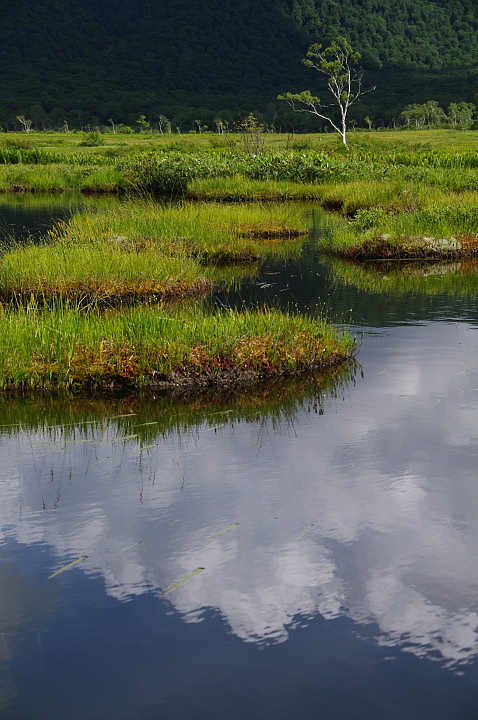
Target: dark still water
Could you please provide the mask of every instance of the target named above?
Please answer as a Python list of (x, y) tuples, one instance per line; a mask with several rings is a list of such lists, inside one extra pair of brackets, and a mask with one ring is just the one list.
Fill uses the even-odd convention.
[(103, 198), (88, 197), (80, 194), (54, 194), (50, 195), (21, 193), (10, 195), (0, 194), (0, 240), (13, 238), (17, 240), (40, 239), (56, 220), (67, 218), (74, 211), (83, 208), (92, 208), (108, 202)]
[(4, 720), (76, 720), (231, 719), (422, 720), (474, 720), (478, 715), (478, 328), (474, 273), (442, 266), (409, 277), (406, 289), (392, 269), (355, 269), (320, 260), (311, 242), (296, 263), (267, 265), (228, 300), (238, 303), (260, 299), (309, 309), (325, 306), (363, 333), (357, 366), (330, 385), (314, 379), (259, 388), (249, 394), (176, 401), (164, 397), (105, 401), (0, 398), (0, 717)]

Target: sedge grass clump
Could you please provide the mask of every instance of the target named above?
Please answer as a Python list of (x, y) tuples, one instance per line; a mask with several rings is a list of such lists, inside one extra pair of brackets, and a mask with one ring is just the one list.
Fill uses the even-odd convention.
[(400, 178), (391, 179), (383, 178), (375, 180), (358, 180), (346, 183), (338, 183), (331, 185), (322, 185), (320, 189), (322, 205), (328, 209), (340, 211), (344, 214), (352, 216), (359, 210), (375, 207), (380, 207), (389, 213), (410, 212), (416, 211), (430, 202), (430, 195), (437, 198), (445, 195), (438, 190), (434, 190), (407, 182)]
[(202, 223), (202, 233), (193, 239), (193, 252), (198, 254), (205, 262), (253, 261), (265, 256), (286, 257), (298, 252), (302, 246), (302, 238), (309, 232), (302, 208), (293, 205), (259, 204), (250, 205), (246, 204), (225, 205), (208, 203), (197, 206), (197, 220)]
[(338, 366), (354, 354), (352, 338), (339, 335), (322, 320), (270, 310), (208, 314), (197, 308), (193, 311), (169, 311), (147, 307), (139, 307), (103, 313), (82, 311), (63, 302), (43, 312), (32, 306), (14, 312), (4, 308), (0, 316), (0, 389), (7, 390), (24, 388), (41, 389), (135, 389), (157, 387), (173, 387), (184, 383), (194, 385), (223, 385), (253, 382), (265, 377), (276, 377)]
[(0, 165), (0, 192), (62, 192), (68, 190), (82, 190), (90, 192), (111, 192), (117, 189), (119, 174), (115, 168), (110, 166), (73, 164), (64, 163), (60, 164), (30, 164)]
[(351, 216), (359, 210), (379, 206), (389, 213), (413, 212), (433, 202), (448, 202), (450, 192), (458, 194), (478, 189), (476, 173), (473, 169), (396, 167), (376, 163), (373, 169), (357, 177), (345, 181), (339, 176), (315, 182), (270, 179), (266, 180), (249, 179), (243, 175), (217, 178), (195, 179), (189, 184), (187, 195), (190, 199), (229, 201), (250, 201), (317, 200), (326, 208)]
[(235, 175), (230, 177), (198, 178), (189, 183), (186, 197), (190, 199), (216, 201), (239, 202), (279, 202), (293, 200), (312, 200), (320, 199), (321, 195), (319, 186), (314, 183), (296, 182), (289, 180), (257, 180), (248, 178), (241, 175)]
[(381, 207), (359, 211), (354, 218), (326, 238), (323, 244), (323, 251), (353, 259), (394, 258), (459, 258), (474, 257), (478, 255), (478, 211), (469, 196), (463, 196), (460, 204), (431, 204), (415, 212), (394, 214), (385, 212)]
[(307, 226), (303, 219), (303, 210), (298, 207), (265, 205), (261, 206), (210, 204), (191, 204), (163, 206), (153, 202), (136, 202), (99, 208), (96, 212), (80, 211), (68, 220), (59, 222), (46, 234), (47, 244), (10, 247), (0, 260), (0, 295), (4, 301), (13, 297), (26, 301), (33, 295), (39, 303), (54, 297), (72, 298), (76, 297), (93, 298), (115, 303), (126, 301), (175, 299), (204, 293), (210, 289), (212, 276), (205, 265), (234, 261), (252, 262), (266, 255), (281, 257), (300, 250)]
[(414, 150), (406, 149), (398, 149), (388, 154), (386, 159), (388, 163), (393, 164), (415, 167), (436, 168), (455, 168), (459, 169), (468, 168), (478, 169), (478, 150), (469, 148), (467, 149), (455, 149), (433, 148), (430, 147), (424, 148), (419, 147)]
[[(307, 233), (307, 225), (303, 218), (304, 212), (299, 206), (266, 204), (252, 206), (247, 204), (227, 205), (220, 203), (188, 203), (166, 206), (150, 201), (135, 201), (94, 213), (77, 213), (68, 222), (59, 223), (49, 234), (50, 241), (64, 246), (101, 244), (119, 238), (123, 244), (141, 252), (148, 248), (165, 254), (194, 256), (203, 262), (252, 261), (266, 255), (282, 255), (300, 248), (297, 237)], [(245, 233), (240, 230), (247, 226), (255, 229), (254, 235)], [(272, 238), (271, 227), (275, 231)]]
[(153, 249), (145, 249), (141, 253), (123, 249), (119, 241), (90, 246), (75, 245), (67, 247), (61, 244), (20, 246), (7, 251), (0, 260), (0, 295), (4, 301), (13, 298), (24, 301), (34, 297), (37, 303), (56, 297), (94, 299), (115, 303), (134, 300), (170, 300), (204, 293), (210, 290), (211, 284), (196, 260), (182, 255), (173, 257), (161, 254)]

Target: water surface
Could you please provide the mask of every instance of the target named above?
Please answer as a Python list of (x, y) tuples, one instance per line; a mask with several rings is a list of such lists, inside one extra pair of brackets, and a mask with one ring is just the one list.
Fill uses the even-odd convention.
[(311, 311), (327, 305), (341, 321), (351, 322), (362, 339), (356, 367), (333, 384), (323, 385), (317, 380), (259, 388), (250, 394), (179, 402), (162, 397), (108, 401), (1, 399), (0, 440), (0, 716), (9, 720), (112, 717), (122, 720), (162, 718), (322, 718), (475, 719), (478, 709), (478, 386), (476, 301), (468, 292), (364, 292), (320, 258), (311, 242), (297, 263), (267, 264), (227, 302), (246, 303), (262, 299)]
[(13, 239), (17, 241), (40, 240), (56, 221), (67, 218), (74, 212), (78, 210), (97, 207), (112, 200), (100, 197), (90, 197), (77, 193), (43, 194), (19, 192), (15, 194), (0, 194), (0, 240)]

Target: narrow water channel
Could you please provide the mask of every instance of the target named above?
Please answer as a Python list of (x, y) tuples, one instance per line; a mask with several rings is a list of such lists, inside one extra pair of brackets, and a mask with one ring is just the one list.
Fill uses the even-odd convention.
[[(360, 339), (358, 366), (329, 386), (318, 379), (259, 388), (249, 394), (199, 398), (188, 403), (164, 397), (107, 400), (0, 399), (0, 717), (4, 720), (140, 720), (242, 719), (407, 720), (473, 720), (478, 714), (478, 319), (474, 273), (455, 268), (424, 269), (405, 287), (389, 270), (347, 268), (319, 257), (314, 235), (297, 261), (264, 264), (259, 275), (244, 282), (234, 293), (218, 295), (214, 302), (240, 304), (268, 302), (312, 312), (324, 309), (356, 331)], [(319, 212), (315, 234), (322, 232)]]

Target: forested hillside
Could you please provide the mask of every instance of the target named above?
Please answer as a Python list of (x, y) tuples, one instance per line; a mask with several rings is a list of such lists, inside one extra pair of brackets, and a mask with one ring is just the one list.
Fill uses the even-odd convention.
[(361, 53), (367, 79), (378, 87), (355, 112), (358, 123), (366, 114), (377, 123), (390, 123), (408, 103), (435, 99), (444, 104), (454, 101), (471, 101), (478, 90), (478, 8), (476, 0), (235, 0), (73, 0), (37, 0), (18, 0), (3, 7), (0, 28), (0, 125), (5, 129), (19, 126), (16, 117), (20, 114), (32, 119), (35, 127), (68, 125), (75, 128), (90, 124), (125, 123), (137, 128), (136, 119), (142, 115), (155, 124), (160, 114), (168, 116), (173, 128), (189, 129), (196, 123), (212, 126), (219, 117), (228, 123), (251, 111), (269, 123), (286, 124), (288, 110), (276, 101), (277, 94), (288, 90), (316, 89), (320, 77), (300, 64), (311, 42), (326, 43), (343, 33)]

